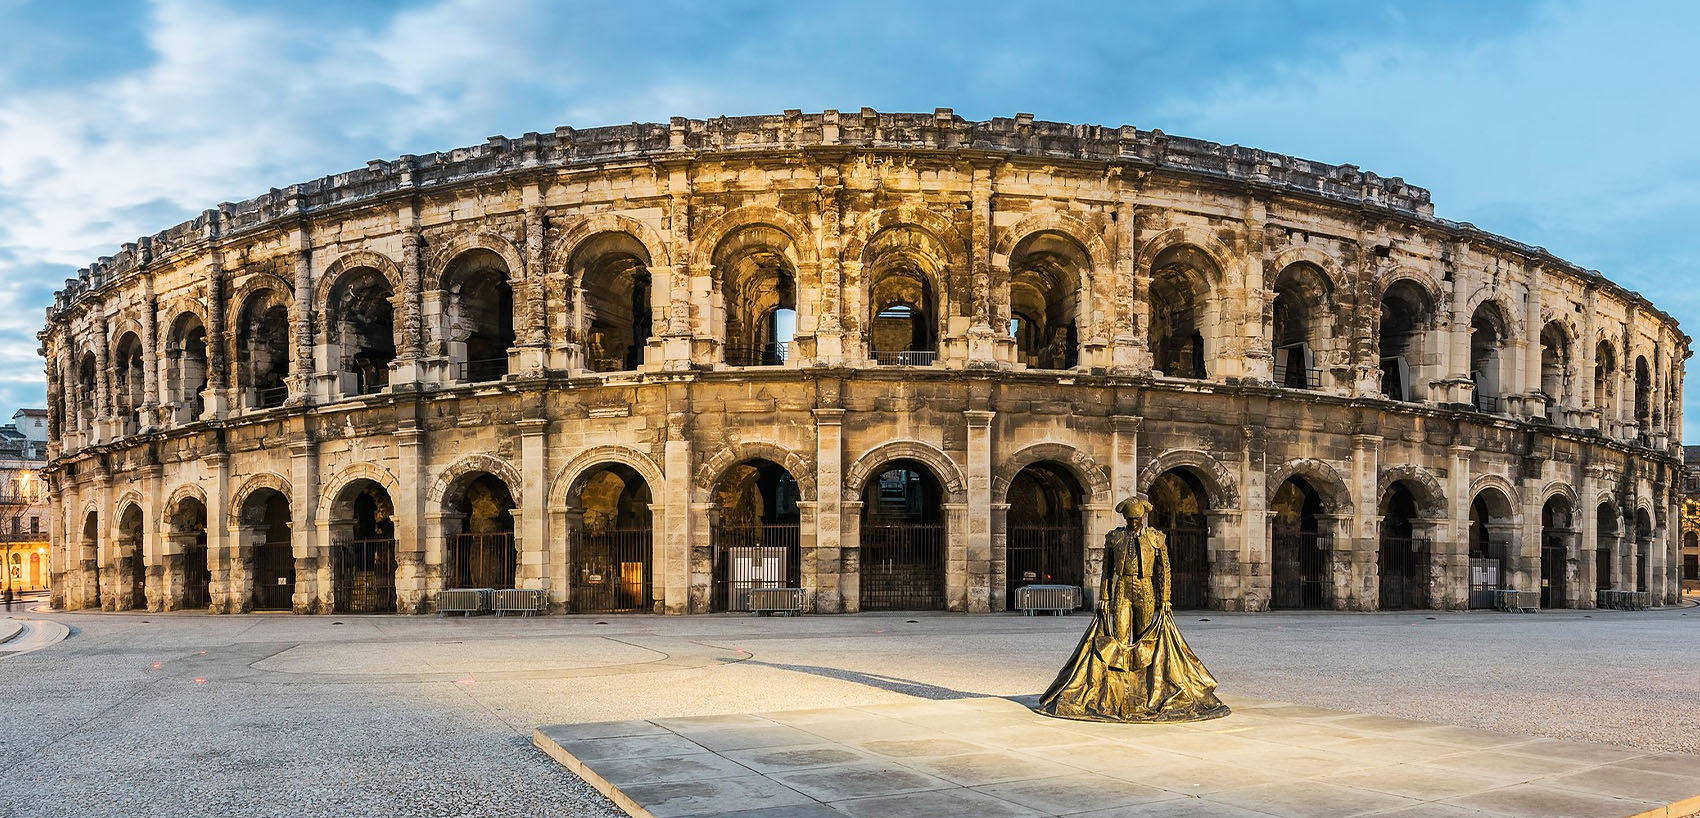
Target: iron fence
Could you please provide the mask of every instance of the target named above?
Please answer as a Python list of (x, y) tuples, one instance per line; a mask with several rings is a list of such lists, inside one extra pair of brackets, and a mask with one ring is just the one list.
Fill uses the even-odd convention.
[(393, 612), (396, 608), (396, 542), (392, 539), (373, 538), (369, 539), (353, 539), (335, 543), (332, 550), (333, 611), (340, 613), (368, 613)]
[(1476, 392), (1473, 396), (1473, 406), (1479, 411), (1490, 413), (1498, 413), (1500, 410), (1500, 401), (1499, 397), (1483, 395)]
[(772, 342), (753, 347), (726, 347), (725, 352), (725, 360), (727, 364), (735, 366), (781, 366), (788, 360), (789, 342)]
[(1541, 559), (1539, 605), (1543, 610), (1562, 607), (1567, 595), (1566, 578), (1565, 574), (1567, 558), (1567, 550), (1562, 541), (1555, 539), (1542, 543)]
[(714, 570), (715, 582), (711, 606), (714, 611), (750, 611), (750, 591), (765, 588), (800, 588), (799, 524), (766, 524), (722, 527), (714, 529)]
[(291, 545), (287, 541), (265, 543), (255, 547), (252, 557), (253, 605), (256, 609), (286, 610), (292, 608), (295, 577), (294, 557)]
[(1329, 607), (1331, 596), (1329, 562), (1330, 541), (1327, 536), (1314, 532), (1285, 532), (1275, 534), (1273, 545), (1274, 557), (1271, 607), (1279, 608), (1320, 609)]
[(1295, 366), (1284, 364), (1277, 364), (1274, 368), (1274, 379), (1278, 386), (1293, 388), (1317, 389), (1321, 387), (1322, 381), (1321, 369), (1316, 367)]
[(637, 612), (653, 610), (652, 569), (652, 530), (648, 528), (628, 528), (590, 532), (572, 531), (574, 570), (571, 583), (571, 607), (576, 612)]
[(884, 366), (931, 366), (936, 362), (938, 355), (937, 351), (923, 350), (906, 350), (902, 351), (875, 351), (876, 364)]
[(1006, 531), (1006, 599), (1014, 599), (1018, 588), (1028, 585), (1062, 585), (1078, 587), (1083, 586), (1083, 529), (1077, 525), (1021, 525), (1008, 527)]
[(258, 408), (273, 408), (282, 406), (288, 399), (288, 389), (287, 385), (258, 389), (256, 399)]
[(1408, 537), (1383, 535), (1380, 539), (1380, 610), (1421, 609), (1428, 607), (1428, 561), (1429, 553), (1426, 541)]
[(945, 528), (939, 524), (865, 524), (861, 531), (860, 554), (861, 609), (870, 611), (889, 610), (942, 610), (945, 606), (944, 582)]
[(457, 364), (457, 375), (459, 381), (473, 383), (496, 381), (501, 380), (508, 372), (508, 358), (504, 357), (463, 361)]
[(513, 588), (515, 583), (516, 555), (511, 531), (488, 533), (461, 533), (452, 538), (446, 563), (445, 588)]
[(1170, 560), (1171, 584), (1170, 594), (1173, 607), (1177, 609), (1202, 609), (1208, 606), (1209, 596), (1208, 588), (1209, 580), (1208, 538), (1206, 529), (1192, 527), (1178, 527), (1163, 530)]
[(1502, 567), (1500, 559), (1494, 558), (1471, 557), (1470, 561), (1469, 594), (1469, 607), (1477, 609), (1490, 609), (1496, 606), (1494, 593), (1502, 588)]

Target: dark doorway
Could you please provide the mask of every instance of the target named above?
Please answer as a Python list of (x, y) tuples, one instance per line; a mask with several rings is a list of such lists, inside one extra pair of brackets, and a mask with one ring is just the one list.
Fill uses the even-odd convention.
[(120, 517), (120, 532), (118, 545), (121, 555), (121, 565), (125, 568), (129, 581), (129, 593), (128, 608), (138, 610), (147, 610), (146, 587), (146, 570), (144, 552), (143, 522), (141, 509), (135, 505), (128, 505)]
[(913, 460), (896, 460), (888, 464), (864, 486), (860, 541), (860, 606), (862, 610), (941, 610), (945, 608), (945, 532), (940, 485), (927, 467)]
[(1496, 489), (1488, 488), (1479, 493), (1472, 502), (1469, 525), (1470, 571), (1470, 594), (1469, 607), (1474, 608), (1492, 608), (1495, 604), (1495, 592), (1504, 587), (1504, 577), (1509, 570), (1508, 559), (1511, 544), (1507, 535), (1502, 533), (1510, 525), (1511, 509), (1509, 501)]
[(483, 472), (468, 482), (451, 509), (448, 564), (446, 568), (446, 588), (508, 589), (514, 587), (516, 572), (513, 511), (515, 504), (507, 485), (494, 475)]
[(1540, 569), (1540, 607), (1544, 609), (1567, 607), (1567, 567), (1570, 541), (1574, 535), (1570, 502), (1562, 496), (1553, 496), (1544, 504), (1542, 512), (1541, 558)]
[(1152, 525), (1165, 535), (1171, 567), (1171, 600), (1175, 609), (1202, 609), (1209, 606), (1210, 566), (1208, 552), (1208, 533), (1206, 512), (1209, 508), (1208, 495), (1201, 480), (1188, 469), (1172, 469), (1158, 476), (1147, 491), (1153, 506)]
[(569, 527), (570, 552), (573, 556), (571, 602), (574, 612), (649, 612), (654, 610), (653, 581), (653, 540), (650, 487), (636, 471), (622, 464), (612, 464), (596, 471), (586, 479), (577, 497), (582, 516), (577, 527)]
[(344, 489), (333, 507), (333, 611), (351, 613), (381, 613), (396, 611), (396, 547), (393, 502), (382, 486), (371, 480), (358, 480)]
[(733, 467), (721, 478), (714, 495), (716, 513), (714, 530), (714, 585), (711, 611), (748, 611), (750, 591), (757, 588), (800, 587), (799, 490), (794, 477), (779, 464), (759, 458)]
[(1017, 589), (1025, 585), (1048, 584), (1082, 587), (1084, 583), (1084, 523), (1081, 507), (1084, 494), (1078, 482), (1068, 470), (1054, 463), (1041, 462), (1027, 466), (1011, 481), (1006, 500), (1009, 506), (1006, 517), (1006, 599), (1014, 599)]
[(1428, 607), (1428, 545), (1414, 536), (1417, 508), (1414, 494), (1402, 483), (1394, 483), (1382, 501), (1379, 555), (1380, 610), (1420, 609)]
[(1613, 577), (1613, 554), (1618, 534), (1618, 515), (1610, 503), (1602, 503), (1596, 508), (1597, 521), (1595, 558), (1596, 590), (1609, 590), (1614, 588)]
[(210, 606), (210, 586), (211, 574), (207, 541), (205, 505), (199, 500), (190, 496), (179, 501), (171, 516), (171, 536), (181, 547), (181, 566), (183, 584), (181, 608), (188, 610), (205, 609)]
[(295, 581), (295, 561), (292, 547), (290, 503), (280, 492), (262, 488), (249, 496), (243, 507), (243, 525), (253, 540), (252, 565), (252, 607), (257, 610), (292, 610)]
[(1319, 609), (1329, 607), (1331, 600), (1329, 554), (1329, 542), (1320, 529), (1320, 517), (1324, 509), (1320, 496), (1304, 478), (1294, 477), (1285, 481), (1277, 491), (1271, 504), (1272, 562), (1272, 608), (1295, 609)]

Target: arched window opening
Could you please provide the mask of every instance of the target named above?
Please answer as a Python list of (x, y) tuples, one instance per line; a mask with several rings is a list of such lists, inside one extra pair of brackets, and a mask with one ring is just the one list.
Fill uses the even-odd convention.
[(1507, 340), (1506, 322), (1496, 306), (1490, 302), (1481, 305), (1473, 316), (1470, 328), (1470, 347), (1471, 379), (1474, 384), (1474, 407), (1482, 412), (1499, 412), (1503, 370), (1504, 346)]
[(126, 596), (117, 600), (119, 609), (147, 610), (146, 584), (147, 574), (144, 550), (143, 516), (140, 506), (132, 504), (127, 506), (119, 519), (118, 557), (119, 573), (127, 582), (122, 592)]
[(362, 268), (345, 274), (332, 291), (327, 308), (326, 326), (330, 363), (339, 374), (339, 392), (346, 395), (375, 394), (389, 385), (390, 365), (397, 355), (394, 320), (393, 291), (387, 278), (376, 269)]
[(1479, 492), (1471, 504), (1469, 522), (1470, 592), (1469, 606), (1473, 608), (1495, 608), (1495, 593), (1505, 587), (1505, 582), (1512, 567), (1508, 561), (1513, 551), (1511, 537), (1515, 530), (1510, 502), (1496, 489), (1489, 488)]
[(647, 612), (655, 610), (653, 587), (653, 537), (650, 487), (640, 474), (625, 464), (610, 464), (598, 469), (583, 480), (568, 527), (572, 577), (571, 604), (576, 612)]
[(1685, 582), (1700, 581), (1700, 536), (1691, 530), (1683, 533), (1681, 580)]
[(270, 408), (283, 405), (288, 396), (287, 377), (290, 372), (290, 347), (289, 338), (291, 323), (284, 296), (274, 291), (266, 290), (251, 295), (242, 307), (237, 323), (235, 360), (237, 367), (238, 385), (242, 392), (245, 406), (253, 408)]
[[(714, 263), (725, 308), (724, 358), (727, 364), (735, 366), (779, 366), (786, 361), (795, 325), (796, 293), (796, 256), (791, 238), (782, 231), (762, 224), (738, 230), (721, 242), (714, 255)], [(780, 312), (789, 316), (789, 328), (782, 323)]]
[(85, 605), (100, 607), (102, 603), (100, 583), (98, 513), (90, 512), (86, 517), (82, 532), (82, 542), (81, 553), (78, 563), (84, 577)]
[(170, 532), (175, 552), (167, 557), (168, 569), (183, 576), (179, 607), (188, 610), (206, 610), (210, 604), (210, 590), (211, 570), (207, 540), (207, 518), (205, 505), (197, 498), (189, 497), (179, 501), (170, 516)]
[(1379, 575), (1380, 597), (1379, 608), (1383, 610), (1420, 609), (1428, 607), (1429, 566), (1427, 542), (1415, 536), (1418, 511), (1415, 495), (1402, 481), (1391, 487), (1383, 498), (1379, 512), (1382, 517), (1379, 544)]
[(1638, 356), (1635, 363), (1635, 418), (1640, 427), (1640, 435), (1644, 441), (1650, 433), (1652, 425), (1651, 411), (1652, 393), (1652, 386), (1650, 370), (1645, 356)]
[(1165, 250), (1154, 259), (1149, 294), (1150, 315), (1148, 344), (1153, 356), (1153, 369), (1165, 376), (1198, 379), (1208, 378), (1206, 340), (1203, 331), (1207, 324), (1211, 280), (1216, 270), (1214, 263), (1200, 249), (1183, 245)]
[(784, 467), (762, 458), (733, 466), (720, 480), (713, 495), (714, 593), (710, 609), (717, 611), (749, 611), (750, 591), (763, 588), (796, 588), (800, 585), (799, 492), (797, 482)]
[(493, 474), (481, 473), (463, 482), (464, 487), (449, 500), (444, 526), (449, 549), (445, 575), (445, 587), (451, 589), (507, 589), (515, 587), (516, 569), (515, 521), (513, 515), (516, 504), (507, 485)]
[(1010, 332), (1016, 343), (1017, 360), (1031, 368), (1044, 369), (1069, 369), (1078, 364), (1080, 341), (1078, 322), (1080, 290), (1092, 265), (1083, 248), (1070, 237), (1045, 231), (1023, 239), (1012, 251), (1010, 261), (1009, 299), (1011, 314)]
[(296, 572), (291, 533), (291, 513), (289, 499), (276, 490), (263, 488), (255, 491), (244, 500), (239, 517), (241, 552), (246, 555), (247, 573), (252, 582), (251, 607), (256, 610), (289, 610), (293, 608)]
[(121, 336), (115, 347), (113, 360), (115, 396), (114, 414), (120, 423), (122, 434), (132, 434), (138, 430), (141, 422), (139, 413), (145, 398), (145, 375), (142, 344), (136, 333), (128, 332)]
[(1084, 491), (1070, 471), (1055, 463), (1039, 462), (1022, 469), (1011, 482), (1007, 493), (1006, 532), (1006, 599), (1013, 599), (1019, 588), (1028, 585), (1066, 585), (1084, 588)]
[(204, 408), (203, 394), (208, 382), (208, 362), (207, 333), (199, 317), (192, 313), (184, 313), (173, 322), (168, 335), (166, 350), (166, 377), (167, 399), (174, 420), (179, 423), (191, 422), (200, 418)]
[(463, 382), (483, 382), (499, 380), (508, 375), (508, 351), (515, 343), (513, 295), (507, 265), (500, 255), (488, 249), (475, 249), (462, 254), (451, 264), (444, 277), (449, 306), (448, 354), (457, 366), (457, 379)]
[(1423, 364), (1425, 334), (1431, 329), (1434, 313), (1427, 291), (1409, 280), (1400, 280), (1389, 287), (1382, 298), (1379, 343), (1382, 394), (1389, 399), (1400, 401), (1422, 400), (1426, 389), (1420, 378)]
[(1179, 468), (1167, 471), (1157, 477), (1150, 486), (1148, 495), (1153, 505), (1151, 525), (1165, 535), (1171, 566), (1171, 602), (1176, 609), (1204, 609), (1210, 604), (1210, 578), (1208, 518), (1209, 498), (1202, 481), (1189, 469)]
[(1645, 509), (1637, 509), (1635, 519), (1635, 546), (1632, 565), (1634, 585), (1630, 590), (1646, 592), (1651, 590), (1649, 579), (1649, 557), (1653, 546), (1654, 524), (1652, 518)]
[(884, 230), (870, 242), (863, 255), (869, 283), (867, 340), (870, 354), (879, 365), (925, 366), (935, 364), (938, 354), (944, 293), (940, 284), (946, 271), (944, 247), (930, 234), (915, 227), (901, 226)]
[(1318, 364), (1318, 353), (1327, 336), (1327, 324), (1324, 317), (1330, 304), (1330, 285), (1325, 275), (1312, 264), (1298, 263), (1289, 266), (1278, 275), (1273, 288), (1271, 341), (1275, 384), (1290, 388), (1313, 389), (1322, 387), (1321, 369)]
[(941, 610), (946, 607), (945, 586), (946, 529), (943, 511), (943, 495), (938, 480), (926, 466), (914, 460), (896, 460), (885, 465), (864, 487), (860, 537), (860, 605), (862, 610)]
[(1570, 344), (1567, 334), (1561, 326), (1554, 322), (1543, 328), (1540, 336), (1541, 354), (1541, 391), (1546, 397), (1546, 416), (1549, 421), (1556, 422), (1562, 418), (1562, 411), (1569, 405), (1570, 391)]
[(640, 368), (652, 331), (651, 280), (649, 255), (641, 242), (628, 233), (601, 233), (589, 239), (575, 252), (571, 267), (580, 316), (576, 336), (583, 339), (585, 368), (599, 372), (631, 371)]
[(395, 612), (396, 608), (396, 554), (395, 509), (389, 493), (375, 481), (363, 479), (354, 481), (340, 491), (330, 510), (332, 542), (333, 611), (355, 613)]
[(1615, 419), (1616, 389), (1617, 374), (1615, 352), (1612, 346), (1606, 341), (1600, 341), (1596, 347), (1593, 389), (1593, 402), (1595, 407), (1601, 414), (1602, 422)]
[(1330, 556), (1331, 546), (1328, 535), (1322, 530), (1321, 519), (1324, 509), (1320, 494), (1305, 479), (1295, 476), (1282, 483), (1271, 501), (1272, 583), (1271, 607), (1281, 609), (1319, 609), (1329, 607), (1332, 601)]
[(78, 367), (77, 376), (77, 393), (74, 399), (72, 411), (79, 419), (79, 428), (86, 430), (92, 429), (98, 391), (98, 370), (94, 354), (90, 352), (84, 354)]
[(1618, 545), (1619, 523), (1617, 510), (1609, 503), (1600, 503), (1596, 510), (1595, 584), (1597, 590), (1611, 590), (1618, 587), (1616, 573), (1614, 567)]
[(1541, 556), (1539, 575), (1541, 608), (1569, 607), (1571, 603), (1568, 597), (1568, 564), (1571, 543), (1575, 535), (1572, 519), (1571, 503), (1561, 495), (1548, 498), (1542, 509)]

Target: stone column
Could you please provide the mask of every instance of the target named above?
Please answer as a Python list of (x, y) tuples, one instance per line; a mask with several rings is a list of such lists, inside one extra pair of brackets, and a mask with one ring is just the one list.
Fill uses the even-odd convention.
[(668, 399), (667, 434), (663, 456), (664, 482), (661, 493), (663, 525), (656, 560), (656, 572), (663, 580), (659, 603), (662, 612), (669, 614), (684, 614), (689, 612), (689, 556), (692, 543), (691, 487), (692, 445), (688, 435), (691, 414), (687, 394), (678, 390)]
[(202, 462), (212, 477), (210, 484), (204, 486), (207, 495), (206, 524), (209, 570), (209, 607), (213, 613), (230, 613), (239, 611), (239, 606), (232, 607), (232, 598), (236, 592), (234, 587), (240, 576), (233, 559), (235, 548), (228, 512), (229, 455), (221, 451), (202, 455)]
[[(108, 343), (108, 320), (103, 313), (94, 321), (95, 336), (96, 392), (94, 403), (96, 414), (96, 438), (93, 442), (103, 442), (117, 436), (117, 431), (113, 428), (112, 405), (112, 384), (109, 348)], [(99, 312), (104, 313), (104, 305), (96, 305), (94, 309)]]
[(296, 613), (327, 613), (331, 597), (328, 550), (321, 550), (321, 545), (329, 547), (317, 538), (319, 477), (316, 445), (303, 429), (289, 443), (292, 490), (290, 494), (291, 528), (291, 549), (294, 557), (295, 579), (292, 607)]
[(1248, 610), (1246, 580), (1241, 563), (1243, 546), (1236, 535), (1244, 529), (1243, 515), (1236, 509), (1213, 509), (1206, 512), (1209, 567), (1209, 606), (1215, 609), (1233, 611)]
[(424, 470), (423, 429), (418, 426), (415, 418), (403, 416), (396, 432), (398, 492), (393, 499), (398, 523), (396, 530), (396, 592), (398, 613), (424, 613), (429, 611), (430, 604), (427, 565), (442, 566), (441, 553), (433, 563), (426, 560), (426, 531), (423, 493), (427, 486)]
[(1380, 556), (1379, 541), (1379, 498), (1376, 494), (1379, 474), (1379, 457), (1383, 437), (1371, 434), (1353, 435), (1352, 484), (1354, 511), (1349, 539), (1344, 543), (1351, 549), (1349, 599), (1352, 610), (1376, 610), (1380, 608), (1379, 591)]
[[(817, 271), (817, 297), (813, 305), (799, 304), (799, 325), (813, 327), (803, 363), (814, 362), (835, 365), (846, 361), (847, 349), (842, 318), (844, 275), (842, 263), (842, 186), (837, 167), (830, 164), (822, 168), (818, 202), (822, 220), (819, 264)], [(807, 316), (804, 310), (813, 310)]]
[(1575, 581), (1571, 584), (1574, 598), (1572, 606), (1585, 609), (1596, 607), (1598, 522), (1597, 506), (1593, 503), (1601, 488), (1601, 470), (1596, 465), (1585, 466), (1584, 476), (1579, 489), (1578, 507), (1575, 511), (1580, 520)]
[[(971, 199), (968, 309), (964, 311), (969, 319), (966, 354), (968, 361), (989, 365), (996, 360), (998, 353), (998, 331), (993, 325), (991, 249), (993, 177), (994, 165), (976, 163), (972, 170)], [(945, 317), (947, 328), (940, 338), (948, 336), (952, 315)], [(947, 281), (944, 287), (947, 291), (951, 289)]]
[(1470, 495), (1472, 455), (1475, 447), (1453, 444), (1447, 450), (1450, 460), (1447, 490), (1449, 504), (1445, 528), (1449, 535), (1440, 542), (1430, 542), (1431, 561), (1435, 563), (1434, 574), (1437, 585), (1431, 588), (1431, 598), (1443, 601), (1443, 607), (1449, 609), (1468, 608), (1470, 580), (1469, 527), (1470, 510), (1474, 498)]
[(146, 573), (145, 584), (146, 610), (157, 612), (165, 610), (164, 602), (167, 598), (168, 584), (165, 578), (165, 537), (161, 536), (160, 517), (164, 514), (162, 468), (159, 464), (151, 464), (142, 470), (144, 505), (142, 539), (137, 559), (144, 559)]
[(548, 500), (548, 419), (528, 416), (517, 424), (521, 437), (521, 454), (523, 525), (516, 521), (516, 528), (520, 533), (520, 550), (516, 574), (516, 587), (548, 590), (551, 586), (551, 574), (547, 504)]
[(398, 220), (407, 227), (401, 237), (402, 245), (402, 284), (396, 317), (400, 328), (400, 339), (395, 360), (392, 364), (391, 381), (392, 390), (402, 384), (416, 384), (424, 379), (423, 360), (426, 356), (426, 336), (422, 311), (422, 241), (413, 202), (409, 202), (400, 208)]
[(1260, 611), (1268, 609), (1271, 601), (1273, 584), (1268, 501), (1266, 494), (1266, 443), (1261, 430), (1247, 427), (1241, 431), (1243, 435), (1240, 474), (1243, 519), (1240, 581), (1244, 590), (1244, 611)]
[(688, 558), (689, 589), (688, 594), (688, 613), (705, 613), (712, 610), (712, 594), (715, 580), (714, 567), (715, 532), (718, 526), (718, 506), (712, 502), (690, 502), (691, 540)]
[(804, 567), (814, 566), (814, 575), (803, 575), (803, 583), (813, 594), (813, 610), (818, 613), (853, 611), (859, 590), (855, 585), (855, 573), (844, 564), (845, 556), (851, 553), (844, 545), (842, 522), (843, 477), (842, 426), (845, 410), (836, 408), (813, 409), (817, 434), (816, 454), (815, 543), (813, 560), (804, 555)]
[(1001, 603), (1004, 590), (993, 585), (994, 573), (1001, 573), (1002, 566), (994, 566), (991, 537), (992, 430), (991, 425), (996, 412), (981, 410), (966, 410), (964, 414), (967, 427), (966, 501), (969, 508), (986, 510), (986, 514), (965, 515), (966, 530), (964, 560), (962, 566), (965, 608), (970, 612), (985, 612), (999, 608), (994, 603)]
[[(227, 296), (228, 283), (225, 277), (220, 251), (215, 247), (209, 252), (207, 324), (208, 369), (206, 386), (202, 393), (203, 407), (202, 419), (223, 417), (229, 409), (229, 345), (226, 330)], [(223, 539), (222, 527), (218, 538)]]
[(526, 203), (523, 285), (515, 293), (524, 298), (522, 311), (516, 322), (517, 340), (510, 371), (528, 377), (539, 377), (543, 375), (548, 351), (546, 275), (546, 218), (541, 202), (541, 193), (535, 185), (527, 185), (522, 192)]
[(160, 372), (158, 354), (157, 321), (158, 301), (154, 291), (152, 274), (144, 274), (142, 279), (143, 299), (141, 316), (142, 332), (144, 383), (140, 416), (138, 426), (143, 432), (159, 424), (159, 392)]
[(1112, 274), (1113, 290), (1113, 326), (1109, 328), (1111, 336), (1111, 366), (1149, 371), (1151, 364), (1145, 338), (1149, 320), (1149, 291), (1150, 277), (1147, 272), (1136, 269), (1135, 250), (1137, 243), (1134, 205), (1125, 198), (1116, 205), (1114, 258)]
[(841, 521), (844, 547), (841, 552), (841, 590), (843, 601), (843, 611), (853, 613), (860, 611), (860, 532), (861, 514), (864, 503), (857, 498), (843, 500), (841, 504), (842, 512)]
[(294, 274), (294, 300), (291, 332), (293, 347), (290, 376), (286, 379), (289, 391), (288, 400), (291, 404), (310, 403), (312, 383), (315, 366), (313, 347), (317, 318), (313, 301), (312, 249), (308, 225), (303, 221), (292, 236), (295, 247)]
[(1365, 599), (1355, 581), (1358, 574), (1355, 568), (1359, 561), (1357, 543), (1358, 539), (1353, 533), (1354, 519), (1353, 514), (1335, 513), (1318, 514), (1319, 526), (1325, 528), (1332, 546), (1326, 556), (1329, 566), (1329, 582), (1330, 608), (1337, 610), (1365, 610)]

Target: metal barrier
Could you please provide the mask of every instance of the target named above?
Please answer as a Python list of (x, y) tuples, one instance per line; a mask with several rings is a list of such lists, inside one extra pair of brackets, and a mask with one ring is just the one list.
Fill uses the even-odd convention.
[(502, 380), (508, 373), (508, 359), (505, 357), (473, 360), (457, 363), (457, 370), (458, 380), (462, 382), (485, 382)]
[(779, 366), (785, 364), (788, 358), (789, 346), (788, 342), (773, 342), (754, 347), (726, 347), (725, 352), (725, 363), (734, 366)]
[(256, 390), (256, 408), (273, 408), (282, 406), (287, 400), (289, 392), (287, 385)]
[(1015, 607), (1029, 617), (1040, 611), (1049, 611), (1056, 615), (1063, 615), (1078, 607), (1080, 598), (1079, 588), (1071, 585), (1029, 585), (1018, 588), (1015, 597)]
[(493, 589), (483, 588), (456, 588), (443, 590), (439, 595), (437, 609), (440, 617), (449, 613), (460, 613), (469, 616), (486, 612), (490, 610)]
[(751, 588), (748, 593), (748, 610), (759, 615), (770, 615), (776, 613), (789, 616), (802, 612), (804, 601), (804, 591), (800, 588)]
[(548, 600), (546, 591), (539, 589), (502, 589), (493, 591), (490, 606), (496, 615), (501, 616), (511, 613), (527, 616), (543, 613), (547, 610)]
[(905, 350), (903, 351), (876, 351), (875, 356), (877, 364), (884, 366), (892, 365), (899, 366), (931, 366), (937, 361), (938, 351)]
[(1083, 582), (1082, 547), (1084, 535), (1081, 525), (1010, 525), (1006, 532), (1006, 595), (1012, 597), (1023, 585), (1078, 585)]
[(1512, 589), (1498, 589), (1493, 592), (1494, 596), (1494, 606), (1497, 610), (1513, 613), (1531, 613), (1538, 612), (1539, 592), (1529, 592)]
[(1321, 369), (1314, 367), (1297, 367), (1282, 364), (1274, 366), (1274, 381), (1277, 386), (1291, 388), (1318, 389), (1322, 386)]
[(1650, 593), (1642, 591), (1632, 591), (1617, 589), (1598, 589), (1596, 602), (1597, 608), (1616, 610), (1643, 611), (1647, 609), (1651, 603)]

